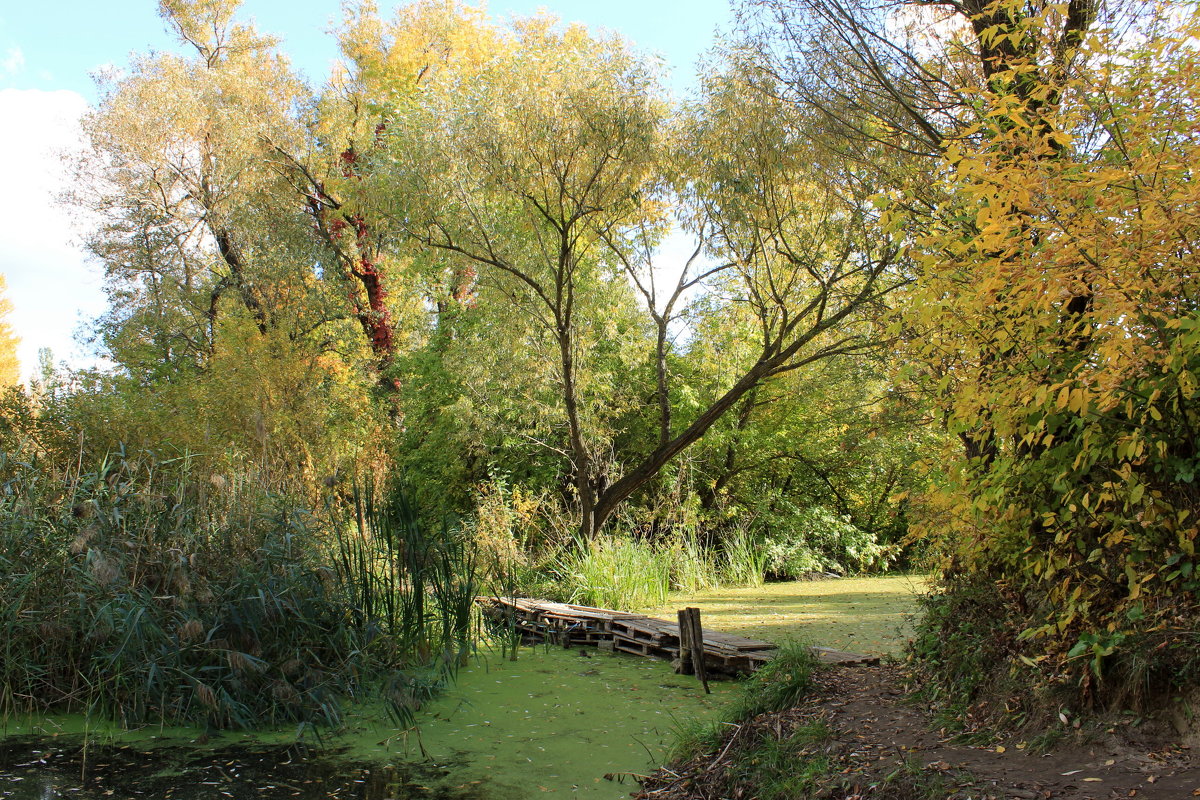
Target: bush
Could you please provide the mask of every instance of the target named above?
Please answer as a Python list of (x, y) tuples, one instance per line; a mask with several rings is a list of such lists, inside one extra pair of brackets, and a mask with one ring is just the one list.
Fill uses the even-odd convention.
[(768, 535), (765, 550), (766, 571), (776, 578), (798, 578), (813, 572), (831, 572), (839, 574), (861, 572), (880, 564), (885, 554), (885, 548), (877, 542), (875, 536), (856, 527), (846, 517), (839, 517), (824, 507), (812, 507), (796, 513), (788, 522)]
[(775, 656), (747, 679), (731, 712), (731, 720), (736, 721), (748, 719), (763, 713), (781, 711), (795, 706), (812, 687), (812, 675), (820, 664), (808, 645), (789, 640), (780, 646)]
[[(970, 708), (978, 719), (994, 721), (1006, 716), (1014, 724), (1043, 721), (1053, 724), (1061, 708), (1086, 709), (1103, 708), (1145, 711), (1174, 701), (1200, 682), (1200, 636), (1196, 632), (1194, 607), (1180, 610), (1175, 628), (1160, 626), (1128, 633), (1121, 631), (1080, 635), (1065, 661), (1048, 657), (1030, 632), (1030, 622), (1054, 610), (1048, 597), (1037, 598), (1017, 583), (975, 571), (942, 578), (935, 592), (921, 599), (922, 612), (908, 653), (925, 698), (938, 702), (956, 716)], [(1130, 628), (1143, 622), (1143, 613), (1126, 615)]]
[[(965, 708), (1004, 679), (1008, 665), (1018, 651), (1019, 621), (1014, 620), (1014, 599), (1010, 592), (981, 576), (969, 576), (942, 583), (935, 591), (918, 599), (923, 613), (918, 618), (915, 634), (908, 648), (915, 668), (923, 678), (919, 682), (927, 699), (941, 702), (954, 709)], [(1004, 671), (997, 673), (997, 666), (1002, 666)]]

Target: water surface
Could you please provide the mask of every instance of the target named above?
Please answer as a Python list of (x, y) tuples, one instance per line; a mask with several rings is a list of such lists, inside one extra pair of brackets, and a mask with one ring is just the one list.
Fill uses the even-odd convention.
[(346, 731), (319, 742), (296, 742), (295, 730), (215, 736), (209, 741), (197, 730), (145, 728), (128, 732), (74, 718), (8, 721), (0, 748), (0, 800), (102, 800), (145, 797), (178, 800), (267, 798), (401, 800), (412, 798), (512, 800), (547, 797), (621, 798), (636, 788), (633, 776), (646, 773), (663, 762), (673, 726), (681, 719), (715, 717), (734, 685), (713, 682), (713, 695), (706, 696), (694, 678), (674, 675), (664, 662), (591, 649), (522, 648), (515, 662), (488, 651), (460, 672), (456, 684), (424, 710), (417, 731), (398, 731), (378, 707), (364, 706), (351, 710)]

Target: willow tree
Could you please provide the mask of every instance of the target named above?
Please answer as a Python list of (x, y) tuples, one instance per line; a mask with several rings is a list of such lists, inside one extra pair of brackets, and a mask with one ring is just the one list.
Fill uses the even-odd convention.
[[(714, 87), (703, 106), (673, 125), (652, 69), (619, 39), (596, 39), (578, 27), (559, 28), (548, 18), (534, 18), (493, 37), (494, 47), (428, 77), (414, 101), (387, 107), (386, 150), (374, 162), (375, 177), (392, 192), (390, 216), (429, 249), (478, 271), (478, 279), (505, 293), (553, 343), (557, 394), (582, 536), (595, 536), (616, 509), (764, 380), (815, 360), (856, 352), (876, 334), (858, 315), (896, 284), (890, 271), (897, 249), (873, 232), (873, 211), (849, 185), (834, 187), (820, 168), (811, 167), (803, 122), (758, 91), (736, 95), (736, 78)], [(755, 352), (711, 405), (685, 418), (662, 408), (668, 377), (660, 367), (651, 410), (661, 414), (657, 441), (639, 454), (615, 453), (589, 366), (606, 328), (597, 323), (605, 303), (629, 303), (639, 285), (649, 300), (646, 261), (676, 210), (685, 217), (721, 267), (682, 278), (670, 298), (703, 283), (754, 310), (760, 333)], [(650, 314), (649, 334), (671, 313), (671, 302)]]
[(162, 14), (191, 55), (160, 53), (136, 57), (128, 73), (105, 81), (99, 108), (84, 121), (92, 152), (85, 162), (77, 200), (99, 214), (100, 225), (88, 244), (105, 266), (114, 307), (106, 331), (118, 357), (153, 344), (145, 361), (200, 363), (212, 353), (224, 313), (243, 315), (261, 335), (282, 324), (293, 330), (304, 326), (294, 285), (303, 282), (299, 259), (290, 258), (303, 222), (301, 214), (289, 212), (276, 175), (267, 159), (263, 138), (284, 139), (298, 147), (305, 134), (294, 110), (306, 97), (305, 89), (276, 51), (276, 42), (233, 20), (238, 2), (163, 2)]
[(229, 446), (293, 472), (333, 458), (315, 443), (337, 441), (336, 430), (351, 428), (334, 412), (342, 402), (356, 405), (364, 357), (348, 321), (342, 289), (325, 275), (329, 254), (312, 230), (312, 216), (287, 178), (279, 150), (306, 155), (314, 147), (302, 113), (311, 95), (277, 50), (277, 42), (236, 19), (237, 0), (164, 0), (159, 11), (179, 41), (180, 51), (136, 56), (127, 72), (106, 77), (97, 109), (83, 121), (90, 147), (81, 164), (74, 197), (98, 222), (87, 244), (105, 270), (110, 309), (99, 323), (99, 336), (122, 370), (109, 379), (127, 389), (128, 406), (120, 410), (116, 392), (97, 397), (96, 436), (218, 452)]

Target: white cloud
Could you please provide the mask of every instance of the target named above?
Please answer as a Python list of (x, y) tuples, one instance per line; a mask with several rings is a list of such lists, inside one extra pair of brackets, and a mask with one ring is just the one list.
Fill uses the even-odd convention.
[(23, 71), (25, 66), (25, 59), (23, 51), (18, 47), (12, 47), (7, 49), (4, 58), (0, 60), (0, 74), (5, 75), (15, 75)]
[(38, 348), (51, 347), (56, 360), (66, 360), (77, 365), (92, 362), (76, 351), (71, 333), (81, 320), (96, 316), (105, 308), (99, 270), (85, 263), (85, 255), (74, 242), (79, 238), (71, 212), (57, 204), (56, 197), (68, 187), (70, 154), (82, 147), (78, 122), (88, 107), (84, 97), (72, 91), (0, 90), (0, 118), (7, 122), (0, 126), (0, 151), (6, 155), (0, 173), (5, 188), (0, 193), (0, 272), (7, 276), (8, 296), (14, 306), (10, 321), (22, 341), (19, 352), (24, 377), (36, 370)]

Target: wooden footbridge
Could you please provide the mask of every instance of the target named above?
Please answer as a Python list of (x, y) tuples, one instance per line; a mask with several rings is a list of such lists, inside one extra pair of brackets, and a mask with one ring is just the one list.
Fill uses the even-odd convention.
[[(702, 676), (717, 673), (731, 675), (750, 674), (773, 657), (776, 644), (704, 628), (699, 625), (699, 611), (695, 609), (680, 610), (678, 621), (674, 622), (634, 613), (533, 599), (506, 597), (479, 597), (476, 601), (489, 618), (513, 628), (529, 641), (557, 643), (567, 648), (577, 644), (674, 661), (678, 670), (690, 673), (694, 670)], [(822, 663), (863, 664), (878, 663), (878, 657), (845, 652), (823, 647), (812, 647), (814, 654)], [(695, 659), (695, 653), (702, 649), (703, 659)], [(702, 647), (693, 644), (702, 640)]]

